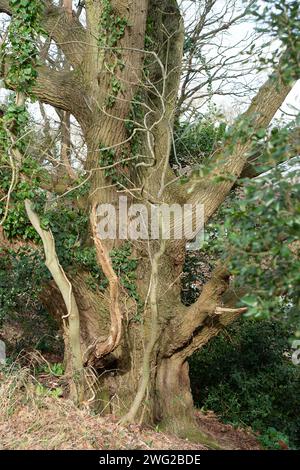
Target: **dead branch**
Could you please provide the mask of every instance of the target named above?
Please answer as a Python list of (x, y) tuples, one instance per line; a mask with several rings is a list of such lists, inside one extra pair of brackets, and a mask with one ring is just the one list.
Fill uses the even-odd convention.
[(89, 363), (91, 363), (94, 357), (100, 358), (110, 353), (117, 348), (120, 342), (122, 333), (122, 313), (120, 305), (120, 291), (119, 280), (112, 266), (111, 260), (107, 251), (97, 234), (97, 209), (96, 204), (92, 209), (90, 218), (94, 244), (96, 249), (97, 260), (105, 275), (109, 282), (110, 304), (110, 316), (111, 322), (109, 336), (104, 340), (99, 338), (89, 347), (85, 353), (85, 360)]

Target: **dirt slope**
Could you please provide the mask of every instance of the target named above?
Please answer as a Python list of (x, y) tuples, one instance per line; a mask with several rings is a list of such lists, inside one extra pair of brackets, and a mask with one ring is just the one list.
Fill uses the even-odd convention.
[[(206, 450), (204, 446), (186, 441), (173, 436), (135, 425), (125, 426), (118, 425), (116, 419), (110, 416), (104, 418), (96, 417), (85, 411), (75, 409), (70, 402), (58, 403), (58, 400), (48, 398), (43, 400), (43, 407), (33, 409), (29, 406), (21, 407), (15, 410), (13, 414), (5, 419), (1, 415), (0, 432), (0, 449), (90, 449), (106, 450), (111, 449), (136, 449), (197, 450)], [(259, 449), (255, 439), (244, 431), (235, 430), (218, 422), (215, 418), (201, 417), (202, 429), (207, 429), (212, 436), (226, 448), (241, 449)]]
[[(45, 450), (60, 449), (97, 449), (101, 450), (114, 449), (130, 449), (205, 450), (205, 446), (192, 443), (174, 436), (136, 425), (124, 426), (119, 425), (116, 418), (112, 416), (101, 417), (93, 415), (87, 410), (79, 410), (69, 401), (62, 398), (46, 397), (42, 395), (32, 398), (31, 391), (23, 387), (10, 395), (0, 383), (0, 450), (7, 449), (41, 449)], [(252, 435), (242, 430), (236, 430), (229, 426), (222, 424), (212, 415), (205, 416), (197, 413), (200, 427), (225, 448), (240, 449), (259, 449), (257, 443)]]
[[(33, 376), (29, 367), (16, 368), (12, 367), (9, 371), (0, 368), (0, 450), (7, 449), (97, 449), (101, 450), (114, 449), (126, 450), (124, 449), (206, 450), (205, 446), (193, 443), (153, 429), (136, 425), (124, 426), (119, 425), (116, 417), (109, 415), (105, 417), (93, 414), (89, 409), (78, 409), (68, 400), (62, 397), (54, 396), (51, 387), (57, 387), (56, 378), (52, 375)], [(203, 414), (196, 411), (196, 416), (201, 429), (210, 436), (224, 448), (239, 449), (260, 449), (253, 435), (243, 430), (237, 430), (227, 425), (221, 424), (213, 413)]]

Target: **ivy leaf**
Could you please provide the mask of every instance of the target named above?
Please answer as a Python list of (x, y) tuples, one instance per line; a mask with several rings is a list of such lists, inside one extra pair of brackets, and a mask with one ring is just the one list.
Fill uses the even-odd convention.
[(242, 303), (248, 306), (253, 307), (257, 307), (258, 305), (257, 297), (253, 295), (247, 295), (242, 298)]

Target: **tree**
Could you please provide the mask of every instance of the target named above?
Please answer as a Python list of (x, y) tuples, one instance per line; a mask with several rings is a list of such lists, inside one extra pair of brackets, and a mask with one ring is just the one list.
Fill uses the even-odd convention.
[[(35, 34), (33, 25), (31, 42), (40, 47), (39, 58), (19, 45), (35, 6), (35, 1), (21, 2), (28, 15), (22, 15), (17, 1), (0, 0), (0, 11), (18, 19), (24, 28), (10, 35), (2, 66), (2, 73), (7, 87), (17, 90), (18, 109), (24, 108), (25, 93), (33, 95), (41, 102), (63, 111), (64, 142), (61, 157), (66, 169), (63, 175), (53, 174), (45, 164), (39, 171), (38, 186), (24, 196), (27, 215), (43, 241), (47, 265), (54, 279), (45, 286), (42, 299), (49, 312), (65, 321), (66, 361), (73, 363), (81, 389), (75, 400), (88, 403), (95, 397), (95, 386), (100, 410), (110, 409), (125, 421), (157, 422), (182, 435), (197, 435), (204, 439), (194, 421), (187, 359), (220, 331), (241, 315), (247, 308), (225, 303), (224, 296), (230, 288), (230, 274), (225, 265), (218, 265), (195, 303), (187, 307), (181, 303), (181, 278), (186, 252), (186, 240), (125, 240), (119, 236), (112, 240), (102, 240), (97, 235), (97, 206), (107, 203), (116, 204), (120, 195), (126, 195), (129, 207), (137, 200), (148, 208), (157, 203), (204, 204), (205, 221), (209, 220), (226, 199), (247, 163), (254, 135), (267, 127), (290, 91), (299, 71), (291, 66), (297, 61), (290, 50), (284, 49), (270, 77), (258, 91), (247, 110), (238, 120), (235, 130), (209, 160), (204, 177), (196, 168), (185, 180), (173, 171), (169, 163), (173, 139), (173, 128), (176, 115), (185, 37), (181, 12), (175, 0), (134, 0), (128, 4), (118, 0), (87, 0), (78, 4), (78, 9), (69, 1), (59, 3), (45, 0), (37, 16), (40, 28)], [(5, 125), (12, 140), (7, 152), (13, 163), (20, 159), (11, 190), (4, 197), (8, 210), (14, 210), (20, 185), (29, 184), (30, 170), (24, 171), (24, 144), (21, 149), (17, 139), (19, 128), (14, 114), (13, 126)], [(70, 169), (68, 131), (70, 114), (75, 117), (82, 130), (87, 150), (81, 157), (83, 164), (74, 180), (74, 167)], [(34, 200), (45, 194), (45, 188), (56, 203), (46, 210)], [(183, 103), (187, 89), (181, 89), (180, 107), (184, 109)], [(197, 38), (212, 37), (201, 35), (201, 21), (197, 27)], [(73, 231), (80, 217), (80, 232)], [(286, 77), (286, 63), (293, 72)], [(292, 31), (290, 41), (298, 36)], [(90, 274), (94, 275), (94, 285), (90, 281)], [(59, 49), (61, 56), (53, 58)], [(40, 243), (36, 234), (33, 242)]]

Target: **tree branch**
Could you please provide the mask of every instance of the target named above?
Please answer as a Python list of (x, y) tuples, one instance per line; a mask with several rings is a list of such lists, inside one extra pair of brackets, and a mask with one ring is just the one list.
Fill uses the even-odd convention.
[(110, 314), (111, 322), (109, 335), (106, 339), (99, 338), (89, 347), (85, 353), (85, 361), (91, 363), (95, 357), (100, 358), (114, 351), (120, 343), (122, 331), (122, 313), (119, 298), (119, 280), (112, 266), (110, 257), (97, 234), (97, 229), (96, 206), (94, 206), (91, 212), (91, 225), (98, 263), (109, 282), (110, 302)]
[[(35, 84), (32, 89), (33, 94), (41, 101), (66, 111), (69, 111), (82, 123), (82, 116), (86, 116), (88, 109), (83, 98), (83, 94), (82, 90), (78, 85), (78, 81), (72, 71), (58, 71), (51, 68), (46, 65), (41, 65), (37, 67), (38, 75)], [(6, 87), (13, 89), (13, 86), (7, 81), (5, 81), (10, 66), (8, 57), (6, 57), (5, 62), (2, 67), (2, 78), (4, 79)]]
[(204, 286), (201, 294), (197, 301), (189, 307), (182, 307), (174, 319), (169, 328), (166, 338), (166, 342), (167, 348), (162, 353), (164, 357), (168, 357), (176, 355), (183, 357), (184, 360), (194, 352), (208, 342), (210, 338), (218, 334), (219, 331), (232, 322), (242, 314), (247, 311), (247, 307), (235, 308), (229, 303), (230, 307), (223, 306), (223, 295), (228, 292), (229, 282), (229, 273), (223, 266), (219, 265), (214, 271), (210, 280)]
[[(238, 141), (229, 157), (224, 156), (226, 150), (216, 156), (212, 162), (215, 166), (209, 177), (204, 180), (192, 181), (186, 187), (187, 192), (191, 194), (186, 202), (193, 204), (204, 204), (205, 222), (210, 218), (222, 203), (238, 178), (247, 162), (249, 152), (252, 146), (251, 135), (245, 143), (242, 139)], [(250, 121), (253, 134), (261, 128), (266, 128), (270, 123), (275, 114), (286, 98), (292, 88), (292, 84), (283, 82), (279, 67), (260, 89), (252, 101), (247, 111), (241, 117), (242, 120)], [(216, 182), (215, 177), (225, 177), (222, 182)]]
[[(232, 321), (240, 314), (240, 310), (228, 311), (223, 311), (221, 315), (219, 310), (222, 294), (227, 290), (229, 275), (225, 268), (218, 267), (210, 280), (204, 287), (198, 301), (186, 310), (182, 309), (175, 318), (171, 330), (174, 338), (171, 342), (173, 348), (169, 348), (168, 354), (171, 355), (180, 349), (185, 349), (184, 354), (189, 355), (208, 340), (208, 335), (217, 333), (224, 326)], [(204, 218), (205, 222), (209, 219), (222, 203), (238, 178), (247, 162), (248, 154), (252, 146), (251, 136), (246, 142), (242, 140), (237, 143), (231, 155), (225, 161), (223, 154), (216, 155), (216, 165), (207, 181), (200, 180), (198, 184), (194, 183), (194, 190), (188, 201), (191, 204), (204, 204)], [(279, 68), (260, 89), (248, 109), (243, 115), (241, 119), (251, 119), (251, 126), (254, 132), (261, 128), (267, 127), (293, 86), (282, 82)], [(224, 181), (217, 183), (213, 181), (216, 176), (231, 176)], [(209, 318), (212, 322), (209, 328), (204, 327)], [(217, 320), (211, 319), (217, 316)]]
[(215, 312), (217, 316), (208, 318), (206, 323), (204, 323), (196, 334), (192, 338), (189, 344), (181, 352), (180, 350), (178, 354), (183, 356), (184, 360), (191, 356), (193, 353), (201, 348), (206, 344), (223, 329), (227, 326), (234, 322), (241, 314), (247, 311), (247, 308), (228, 309), (220, 307), (219, 313)]
[(182, 305), (173, 321), (171, 323), (167, 333), (168, 338), (165, 344), (168, 345), (168, 350), (163, 353), (164, 356), (170, 356), (179, 350), (189, 345), (196, 331), (205, 324), (207, 318), (215, 316), (216, 309), (221, 303), (221, 298), (223, 294), (227, 289), (229, 284), (229, 274), (225, 267), (218, 266), (213, 273), (211, 278), (204, 286), (201, 294), (197, 301), (189, 307), (186, 307)]
[[(63, 52), (71, 65), (76, 66), (80, 65), (83, 59), (86, 47), (86, 32), (84, 27), (74, 13), (70, 14), (70, 10), (63, 7), (57, 7), (50, 2), (44, 0), (45, 7), (41, 21), (41, 26), (46, 32), (56, 43)], [(9, 3), (9, 0), (0, 0), (0, 12), (10, 15), (13, 13)]]

